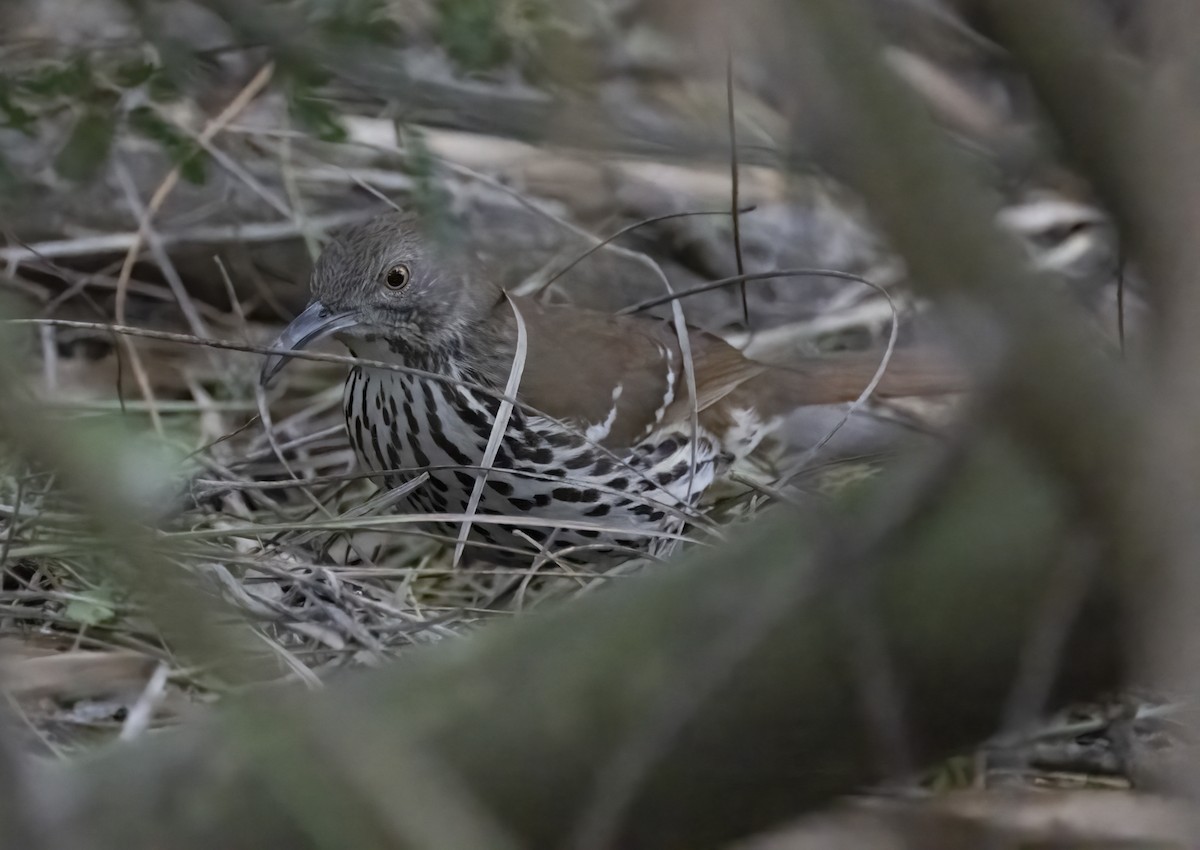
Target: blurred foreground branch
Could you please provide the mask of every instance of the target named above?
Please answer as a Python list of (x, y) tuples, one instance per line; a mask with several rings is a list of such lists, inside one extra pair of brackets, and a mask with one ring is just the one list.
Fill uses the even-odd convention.
[[(787, 517), (761, 528), (756, 541), (704, 555), (683, 567), (541, 617), (490, 628), (461, 644), (412, 655), (393, 669), (342, 682), (311, 701), (291, 692), (244, 706), (201, 728), (173, 732), (82, 764), (46, 770), (46, 788), (72, 789), (65, 799), (76, 834), (93, 836), (96, 847), (296, 848), (325, 846), (314, 835), (354, 835), (357, 847), (455, 846), (446, 833), (461, 826), (464, 809), (444, 794), (437, 805), (415, 806), (412, 791), (432, 764), (465, 804), (524, 847), (561, 847), (574, 834), (577, 846), (704, 848), (745, 835), (888, 775), (879, 746), (881, 715), (898, 724), (918, 765), (951, 753), (996, 730), (1035, 619), (1055, 578), (1057, 541), (1066, 533), (1063, 506), (1047, 482), (1030, 474), (1009, 449), (977, 449), (942, 482), (922, 480), (824, 536)], [(1053, 690), (1053, 702), (1095, 694), (1118, 683), (1115, 582), (1101, 575), (1079, 609)], [(644, 775), (626, 775), (635, 788), (607, 787), (602, 780), (631, 741), (655, 748)], [(611, 845), (576, 831), (584, 814), (605, 807), (597, 792), (627, 794), (632, 805), (596, 827), (612, 834)], [(656, 742), (643, 734), (681, 694), (686, 698), (677, 734)], [(739, 663), (713, 669), (712, 650), (743, 641)], [(881, 675), (896, 683), (886, 705), (871, 701)], [(907, 505), (917, 505), (924, 517), (912, 526)], [(866, 652), (873, 632), (883, 653)]]

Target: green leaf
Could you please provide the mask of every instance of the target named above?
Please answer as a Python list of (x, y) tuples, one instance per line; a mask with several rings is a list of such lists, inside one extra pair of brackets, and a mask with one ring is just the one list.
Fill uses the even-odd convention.
[(118, 85), (124, 88), (135, 88), (148, 82), (160, 70), (154, 63), (139, 59), (120, 64), (113, 72), (113, 78)]
[(149, 97), (156, 102), (172, 102), (180, 98), (181, 92), (179, 84), (173, 75), (165, 68), (162, 73), (156, 73), (150, 79), (147, 86)]
[(14, 99), (10, 84), (7, 80), (0, 78), (0, 112), (4, 119), (0, 126), (5, 126), (31, 136), (36, 121), (36, 117)]
[(55, 160), (55, 167), (59, 174), (69, 180), (80, 182), (88, 180), (95, 175), (106, 161), (111, 150), (115, 129), (115, 120), (112, 111), (93, 110), (86, 112), (78, 119), (67, 142)]
[(51, 65), (38, 69), (20, 81), (20, 87), (31, 94), (47, 98), (62, 97), (72, 97), (79, 98), (87, 96), (94, 87), (93, 73), (86, 56), (81, 55), (65, 65)]
[(316, 97), (307, 85), (300, 84), (289, 87), (287, 99), (290, 114), (302, 126), (314, 134), (323, 141), (336, 143), (343, 142), (348, 138), (348, 134), (331, 107), (324, 101)]
[(311, 7), (318, 28), (332, 39), (373, 43), (391, 43), (400, 32), (399, 27), (387, 16), (388, 6), (387, 0), (341, 0), (337, 2), (318, 2), (314, 0)]
[(422, 132), (416, 128), (408, 128), (404, 135), (406, 148), (412, 153), (407, 162), (409, 173), (415, 178), (411, 199), (412, 206), (420, 212), (422, 220), (430, 230), (435, 239), (443, 242), (450, 238), (453, 229), (449, 198), (442, 182), (437, 179), (436, 163)]
[(102, 585), (74, 596), (63, 611), (65, 617), (83, 625), (92, 626), (101, 625), (114, 619), (116, 615), (116, 604), (113, 593), (112, 588)]
[(921, 784), (933, 792), (942, 793), (970, 788), (975, 780), (976, 763), (972, 756), (953, 756), (934, 766), (928, 771)]
[(451, 58), (468, 70), (481, 70), (497, 66), (509, 58), (511, 51), (509, 43), (500, 25), (500, 4), (491, 0), (439, 0), (437, 7), (438, 20), (437, 33), (440, 42)]
[(128, 122), (131, 129), (148, 138), (159, 143), (172, 162), (180, 168), (181, 177), (198, 186), (206, 181), (208, 155), (195, 141), (181, 133), (178, 129), (162, 118), (151, 107), (139, 107), (131, 112), (128, 117)]

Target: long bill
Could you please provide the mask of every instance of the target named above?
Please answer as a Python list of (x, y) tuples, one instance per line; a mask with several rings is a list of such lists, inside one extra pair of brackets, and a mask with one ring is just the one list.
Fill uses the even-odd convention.
[(360, 320), (356, 312), (335, 313), (318, 301), (312, 301), (284, 330), (271, 347), (276, 351), (267, 356), (260, 375), (260, 383), (265, 387), (288, 361), (287, 352), (302, 350), (313, 342), (358, 324)]

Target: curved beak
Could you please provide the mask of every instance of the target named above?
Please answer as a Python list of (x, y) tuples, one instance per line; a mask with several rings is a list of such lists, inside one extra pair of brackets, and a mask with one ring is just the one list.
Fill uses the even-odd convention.
[(318, 301), (314, 301), (289, 324), (271, 347), (277, 351), (266, 357), (260, 376), (260, 383), (265, 387), (283, 367), (288, 359), (286, 353), (303, 349), (313, 342), (358, 324), (361, 320), (356, 312), (334, 313)]

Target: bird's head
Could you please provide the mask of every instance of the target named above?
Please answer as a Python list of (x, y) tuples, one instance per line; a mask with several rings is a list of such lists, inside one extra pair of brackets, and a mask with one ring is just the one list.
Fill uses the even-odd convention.
[[(426, 232), (415, 216), (405, 213), (390, 213), (341, 232), (319, 257), (311, 277), (312, 298), (306, 309), (289, 324), (272, 348), (281, 351), (299, 350), (322, 338), (336, 334), (354, 353), (377, 357), (380, 351), (419, 356), (457, 345), (474, 322), (483, 318), (501, 293), (477, 278), (464, 254)], [(285, 365), (285, 354), (272, 354), (263, 367), (262, 380), (265, 384)]]

